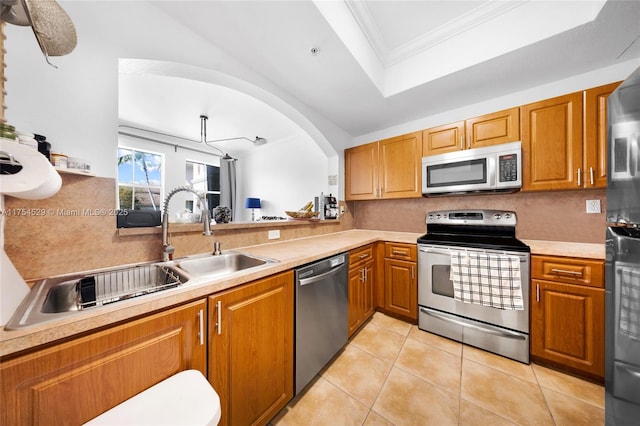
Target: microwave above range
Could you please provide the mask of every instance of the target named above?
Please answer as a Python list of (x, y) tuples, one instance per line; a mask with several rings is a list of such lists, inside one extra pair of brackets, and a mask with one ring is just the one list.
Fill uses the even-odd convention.
[(522, 156), (521, 141), (448, 153), (424, 157), (422, 159), (422, 193), (424, 197), (435, 196), (471, 194), (517, 192), (522, 186)]

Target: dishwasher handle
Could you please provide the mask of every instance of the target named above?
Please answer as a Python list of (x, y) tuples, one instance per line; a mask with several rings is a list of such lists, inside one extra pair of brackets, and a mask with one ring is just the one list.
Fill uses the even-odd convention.
[(328, 277), (336, 274), (344, 269), (347, 265), (345, 262), (340, 265), (335, 267), (327, 272), (317, 275), (306, 278), (299, 279), (298, 281), (300, 286), (311, 284), (322, 280)]

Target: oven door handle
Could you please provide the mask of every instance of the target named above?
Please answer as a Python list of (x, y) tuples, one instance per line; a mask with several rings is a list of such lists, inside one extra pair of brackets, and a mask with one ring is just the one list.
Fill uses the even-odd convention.
[(465, 321), (443, 313), (437, 313), (431, 310), (420, 307), (420, 311), (425, 314), (441, 320), (447, 322), (481, 331), (490, 334), (517, 340), (526, 340), (526, 336), (520, 333), (485, 324), (481, 325), (469, 323)]
[(431, 253), (449, 255), (450, 253), (450, 249), (448, 248), (443, 249), (431, 248), (423, 247), (419, 247), (419, 251), (425, 253)]
[[(477, 249), (456, 248), (456, 247), (449, 248), (445, 248), (423, 247), (419, 247), (419, 251), (423, 253), (428, 253), (444, 255), (450, 255), (451, 250), (461, 251), (474, 253), (478, 253), (486, 252), (485, 250)], [(524, 263), (528, 261), (528, 254), (512, 253), (503, 253), (510, 256), (516, 256), (520, 258), (520, 263)], [(490, 251), (490, 255), (495, 253)]]

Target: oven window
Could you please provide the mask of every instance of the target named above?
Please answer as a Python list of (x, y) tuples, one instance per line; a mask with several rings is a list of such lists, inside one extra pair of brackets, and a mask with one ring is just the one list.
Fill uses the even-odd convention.
[(477, 184), (481, 184), (487, 182), (487, 172), (486, 159), (471, 160), (458, 162), (448, 164), (428, 166), (426, 167), (427, 179), (427, 187), (438, 187), (454, 185)]
[(454, 296), (453, 282), (450, 279), (450, 265), (433, 265), (432, 268), (432, 293), (439, 295), (453, 298)]

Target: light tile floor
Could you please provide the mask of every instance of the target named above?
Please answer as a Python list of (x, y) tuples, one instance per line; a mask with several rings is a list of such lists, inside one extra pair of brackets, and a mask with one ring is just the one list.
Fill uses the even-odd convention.
[(297, 425), (327, 425), (336, 426), (359, 425), (554, 425), (604, 425), (604, 389), (600, 386), (535, 364), (527, 365), (419, 330), (418, 328), (380, 313), (375, 313), (373, 317), (306, 389), (286, 406), (271, 423), (278, 426)]

